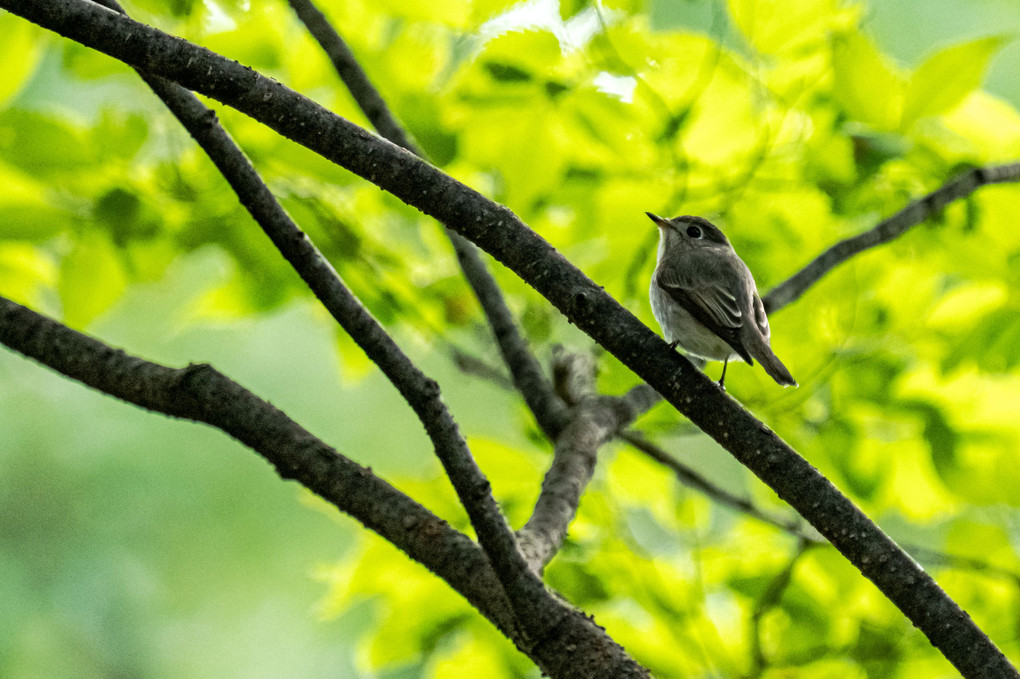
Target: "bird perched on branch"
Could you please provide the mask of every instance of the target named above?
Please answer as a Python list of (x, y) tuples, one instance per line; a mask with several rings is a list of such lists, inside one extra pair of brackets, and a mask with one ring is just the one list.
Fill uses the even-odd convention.
[(680, 216), (669, 220), (646, 212), (660, 230), (657, 263), (650, 285), (650, 300), (653, 313), (671, 347), (680, 346), (703, 366), (706, 359), (725, 362), (719, 384), (723, 388), (728, 360), (741, 359), (753, 366), (755, 358), (778, 384), (797, 386), (797, 382), (771, 349), (769, 323), (752, 275), (721, 230), (706, 219), (695, 216)]

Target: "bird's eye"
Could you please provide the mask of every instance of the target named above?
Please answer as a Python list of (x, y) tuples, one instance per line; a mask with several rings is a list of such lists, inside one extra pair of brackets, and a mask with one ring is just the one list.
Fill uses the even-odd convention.
[(690, 238), (700, 239), (702, 236), (702, 230), (697, 226), (687, 226), (686, 233)]

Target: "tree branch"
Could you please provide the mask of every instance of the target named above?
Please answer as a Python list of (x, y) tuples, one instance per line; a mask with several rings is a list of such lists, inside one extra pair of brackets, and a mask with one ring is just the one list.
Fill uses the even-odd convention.
[(536, 644), (536, 639), (523, 635), (504, 588), (493, 570), (490, 559), (476, 543), (365, 468), (338, 453), (273, 406), (207, 365), (193, 365), (177, 370), (132, 356), (0, 296), (0, 343), (76, 381), (144, 409), (214, 426), (260, 454), (275, 467), (281, 478), (295, 480), (386, 539), (448, 583), (551, 676), (575, 679), (649, 676), (604, 631), (584, 615), (565, 606), (554, 643)]
[[(542, 667), (557, 676), (572, 676), (563, 670), (565, 654), (560, 646), (594, 648), (593, 658), (614, 658), (605, 671), (626, 676), (642, 676), (646, 672), (589, 620), (550, 595), (543, 584), (528, 567), (517, 547), (516, 540), (497, 507), (487, 480), (477, 466), (440, 396), (438, 384), (422, 374), (348, 289), (331, 266), (277, 202), (255, 170), (206, 107), (191, 93), (170, 81), (139, 72), (211, 158), (256, 221), (329, 312), (385, 374), (419, 416), (487, 554), (492, 567), (509, 600), (512, 613), (510, 620), (501, 620), (508, 635)], [(544, 643), (544, 653), (535, 654), (530, 649)], [(115, 11), (122, 12), (113, 0), (105, 0)]]
[[(446, 231), (466, 279), (477, 297), (490, 326), (515, 385), (546, 435), (554, 439), (566, 423), (566, 406), (556, 396), (538, 361), (530, 351), (514, 320), (497, 283), (483, 262), (475, 246), (455, 231), (447, 227)], [(425, 160), (425, 154), (411, 140), (340, 35), (311, 0), (288, 0), (294, 11), (326, 53), (354, 99), (377, 132), (384, 138)]]
[[(254, 219), (327, 310), (394, 385), (416, 413), (434, 445), (434, 449), (469, 516), (482, 547), (490, 557), (494, 571), (506, 590), (517, 619), (525, 621), (524, 636), (543, 637), (567, 614), (562, 605), (549, 596), (540, 580), (531, 572), (517, 546), (516, 540), (494, 500), (488, 480), (477, 466), (441, 396), (438, 384), (423, 374), (349, 290), (332, 267), (280, 205), (251, 164), (208, 109), (191, 92), (151, 74), (139, 73), (211, 158)], [(124, 13), (115, 0), (105, 0), (111, 9)]]
[(789, 446), (708, 379), (510, 212), (398, 147), (371, 134), (256, 72), (187, 42), (129, 20), (84, 0), (0, 0), (0, 7), (139, 68), (162, 75), (228, 104), (370, 181), (454, 229), (518, 274), (585, 332), (659, 392), (662, 396), (745, 465), (802, 515), (893, 602), (966, 677), (1020, 677), (1002, 653), (920, 567), (826, 479)]
[(898, 238), (912, 228), (937, 214), (949, 203), (968, 196), (981, 187), (990, 184), (1020, 181), (1020, 162), (1005, 165), (975, 168), (945, 183), (942, 187), (911, 203), (870, 230), (837, 243), (818, 256), (801, 270), (773, 289), (763, 299), (764, 308), (770, 314), (797, 300), (802, 294), (835, 267), (862, 252)]
[(554, 373), (558, 378), (557, 389), (571, 407), (567, 424), (556, 439), (553, 460), (543, 482), (539, 498), (529, 520), (518, 532), (519, 545), (531, 569), (540, 574), (562, 546), (569, 526), (576, 514), (584, 490), (592, 478), (599, 450), (621, 430), (658, 401), (658, 396), (646, 385), (639, 385), (622, 397), (598, 396), (594, 388), (595, 364), (590, 355), (561, 353), (556, 358)]
[(256, 452), (272, 464), (282, 478), (297, 481), (390, 542), (444, 580), (519, 645), (524, 640), (515, 633), (514, 615), (484, 553), (477, 544), (369, 470), (338, 453), (270, 404), (208, 365), (193, 365), (177, 370), (132, 356), (0, 296), (0, 343), (76, 381), (146, 410), (216, 427)]

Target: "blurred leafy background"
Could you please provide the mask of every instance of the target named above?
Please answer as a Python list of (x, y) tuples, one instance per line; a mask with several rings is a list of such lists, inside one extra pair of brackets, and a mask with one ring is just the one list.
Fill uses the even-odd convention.
[[(642, 212), (706, 214), (718, 219), (766, 291), (839, 238), (860, 232), (965, 168), (1020, 157), (1019, 7), (1008, 1), (634, 0), (513, 2), (509, 0), (322, 2), (325, 11), (435, 164), (508, 206), (640, 317), (653, 324), (645, 292), (656, 234)], [(153, 416), (98, 395), (4, 351), (0, 358), (0, 671), (3, 677), (114, 676), (530, 677), (538, 673), (455, 595), (389, 546), (276, 476), (255, 456), (217, 432)], [(6, 14), (0, 17), (0, 292), (134, 353), (169, 364), (208, 361), (460, 527), (467, 525), (409, 409), (314, 304), (186, 134), (128, 68)], [(1014, 661), (1020, 658), (1019, 468), (1020, 238), (1014, 219), (1020, 187), (987, 187), (895, 243), (854, 259), (773, 318), (774, 345), (803, 387), (780, 392), (759, 369), (734, 368), (726, 386), (916, 555)], [(831, 549), (801, 551), (796, 539), (679, 484), (667, 471), (622, 445), (607, 449), (568, 542), (547, 573), (552, 585), (590, 613), (659, 677), (940, 677), (955, 673), (903, 617)], [(438, 226), (371, 186), (214, 102), (217, 112), (284, 203), (372, 311), (441, 385), (503, 506), (518, 527), (535, 499), (549, 450), (519, 402), (493, 382), (458, 370), (457, 351), (497, 366), (498, 357)], [(139, 0), (125, 4), (132, 16), (239, 60), (364, 124), (327, 61), (283, 1)], [(714, 444), (660, 405), (638, 423), (652, 438), (722, 487), (782, 516), (784, 506)], [(557, 342), (582, 350), (590, 344), (523, 284), (497, 266), (496, 272), (541, 357)], [(626, 370), (604, 355), (600, 386), (617, 393), (635, 382)]]

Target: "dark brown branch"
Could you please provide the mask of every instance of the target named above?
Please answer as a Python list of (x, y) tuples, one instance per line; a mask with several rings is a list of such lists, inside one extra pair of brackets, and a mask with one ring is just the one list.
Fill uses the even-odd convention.
[[(931, 577), (810, 464), (601, 289), (509, 211), (393, 144), (380, 139), (256, 72), (187, 42), (132, 21), (84, 0), (0, 0), (0, 7), (146, 71), (158, 73), (231, 106), (366, 179), (458, 231), (527, 281), (580, 329), (604, 347), (767, 484), (802, 515), (893, 602), (966, 677), (1020, 677), (1001, 652)], [(641, 673), (629, 666), (617, 676)]]
[(424, 157), (394, 116), (379, 92), (372, 83), (346, 43), (321, 11), (309, 0), (287, 0), (295, 13), (332, 62), (335, 70), (350, 92), (353, 98), (374, 128), (383, 137), (420, 157)]
[[(327, 310), (395, 386), (418, 416), (433, 443), (435, 451), (469, 516), (480, 542), (491, 560), (496, 574), (507, 589), (513, 607), (521, 618), (530, 621), (548, 616), (550, 628), (563, 614), (560, 605), (549, 597), (542, 584), (530, 571), (517, 547), (516, 540), (495, 502), (488, 481), (476, 464), (450, 412), (441, 398), (438, 384), (422, 373), (344, 284), (337, 273), (276, 200), (255, 169), (217, 121), (215, 115), (190, 92), (171, 82), (140, 72), (144, 79), (206, 152), (234, 190), (243, 205)], [(112, 10), (123, 12), (114, 0), (107, 0)]]
[[(829, 543), (810, 526), (801, 520), (776, 516), (756, 507), (751, 501), (727, 491), (695, 471), (658, 445), (649, 440), (640, 430), (626, 429), (615, 434), (617, 438), (627, 443), (636, 450), (671, 470), (680, 483), (696, 490), (720, 504), (777, 528), (803, 540), (825, 544)], [(472, 356), (457, 356), (458, 364), (465, 373), (476, 375), (506, 390), (513, 390), (513, 385), (502, 374), (484, 365), (474, 365)], [(643, 383), (633, 388), (625, 398), (634, 393), (644, 402), (639, 406), (643, 412), (662, 399), (649, 385)], [(563, 384), (564, 378), (556, 375), (554, 370), (558, 390), (568, 403), (577, 401), (566, 394), (574, 388)], [(914, 554), (913, 548), (908, 548), (908, 552)]]
[[(173, 83), (141, 72), (142, 76), (207, 153), (261, 227), (334, 318), (378, 366), (418, 414), (488, 556), (492, 567), (510, 602), (511, 619), (500, 621), (506, 634), (551, 675), (569, 677), (574, 670), (565, 659), (570, 657), (561, 648), (591, 648), (591, 658), (601, 658), (607, 675), (642, 676), (646, 673), (592, 622), (550, 595), (527, 565), (491, 493), (488, 481), (477, 467), (439, 393), (438, 385), (421, 373), (341, 281), (337, 273), (280, 206), (254, 169), (206, 107), (193, 94)], [(531, 648), (542, 645), (542, 652), (535, 653)]]
[[(537, 360), (528, 348), (497, 284), (474, 245), (455, 231), (446, 229), (465, 277), (481, 305), (515, 385), (544, 432), (553, 440), (566, 423), (565, 405), (557, 399)], [(371, 124), (382, 137), (424, 159), (425, 155), (411, 140), (340, 35), (311, 0), (289, 0), (291, 7), (329, 57), (336, 71)]]
[(763, 300), (767, 312), (772, 313), (795, 301), (808, 289), (835, 267), (860, 253), (897, 238), (915, 226), (938, 214), (948, 204), (970, 195), (979, 188), (985, 185), (1020, 181), (1020, 162), (1005, 165), (975, 168), (951, 180), (938, 189), (915, 201), (868, 231), (836, 243), (795, 274), (769, 292)]
[(588, 617), (565, 607), (554, 644), (536, 645), (536, 639), (521, 635), (517, 618), (485, 552), (474, 542), (362, 466), (346, 458), (301, 427), (281, 411), (207, 365), (192, 365), (180, 370), (133, 357), (0, 296), (0, 343), (54, 370), (99, 391), (154, 412), (211, 425), (259, 453), (276, 468), (281, 477), (297, 481), (390, 542), (437, 575), (468, 600), (551, 676), (575, 679), (649, 676)]
[(390, 542), (450, 584), (478, 610), (512, 638), (515, 623), (503, 590), (482, 550), (473, 541), (364, 467), (338, 453), (270, 404), (207, 365), (193, 365), (178, 370), (131, 356), (0, 296), (0, 343), (76, 381), (147, 410), (213, 426), (254, 450), (274, 466), (281, 477), (297, 481)]

